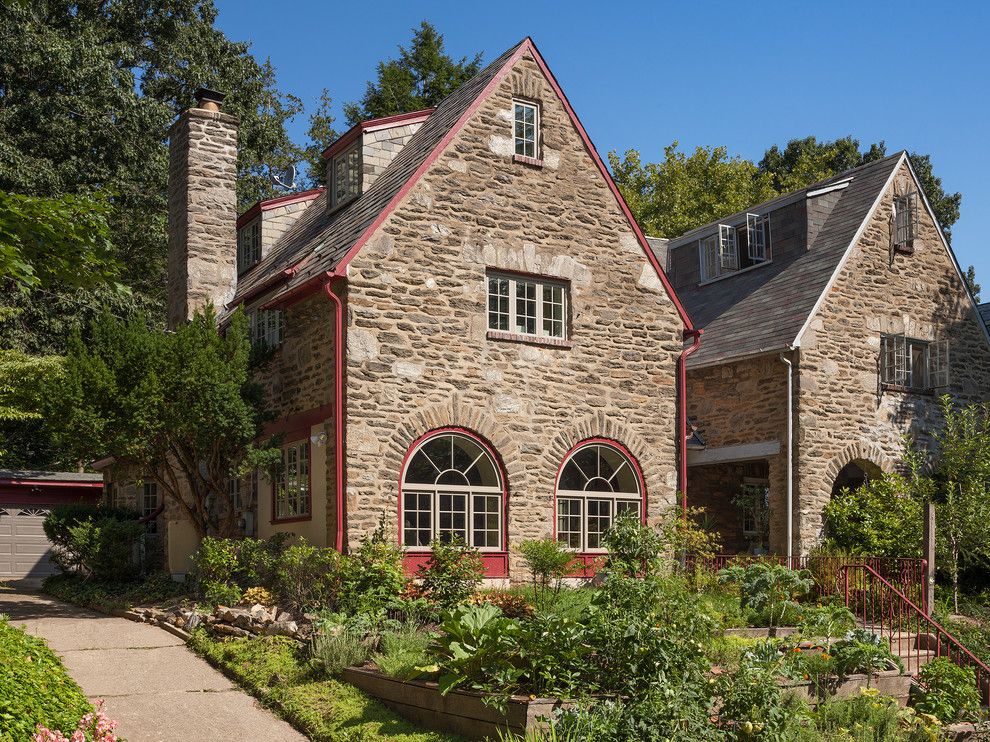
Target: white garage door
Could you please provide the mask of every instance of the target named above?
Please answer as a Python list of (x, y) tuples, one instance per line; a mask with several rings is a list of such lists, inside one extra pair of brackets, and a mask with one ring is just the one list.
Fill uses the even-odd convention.
[(0, 579), (15, 579), (44, 577), (57, 571), (48, 558), (50, 544), (43, 530), (43, 521), (49, 510), (35, 507), (29, 508), (6, 505), (0, 507)]

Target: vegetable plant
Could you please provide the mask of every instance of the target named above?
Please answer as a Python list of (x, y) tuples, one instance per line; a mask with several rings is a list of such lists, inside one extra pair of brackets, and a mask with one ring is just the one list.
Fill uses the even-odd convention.
[(913, 703), (916, 711), (934, 716), (943, 722), (948, 723), (960, 720), (978, 720), (980, 707), (980, 697), (976, 682), (975, 673), (972, 668), (958, 666), (946, 657), (939, 657), (926, 664), (919, 672), (918, 699)]
[(812, 579), (806, 570), (793, 570), (781, 565), (762, 562), (755, 562), (745, 565), (732, 565), (721, 570), (718, 576), (721, 584), (739, 584), (741, 607), (745, 609), (752, 609), (759, 617), (767, 619), (767, 624), (773, 631), (789, 610), (797, 606), (796, 599), (807, 594), (812, 586)]

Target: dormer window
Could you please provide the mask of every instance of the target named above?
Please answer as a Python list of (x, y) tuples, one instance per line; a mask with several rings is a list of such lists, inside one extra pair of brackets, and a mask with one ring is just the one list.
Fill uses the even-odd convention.
[(538, 159), (539, 113), (539, 107), (534, 103), (516, 100), (514, 104), (514, 152), (516, 156), (531, 159)]
[(334, 157), (332, 167), (332, 198), (334, 207), (342, 205), (356, 197), (360, 194), (361, 182), (361, 144), (360, 137), (355, 144)]
[(707, 282), (743, 270), (769, 262), (771, 255), (771, 245), (769, 223), (769, 215), (747, 214), (745, 223), (733, 225), (729, 224), (719, 224), (717, 233), (701, 239), (699, 243), (699, 255), (701, 282)]
[(261, 260), (261, 228), (260, 219), (256, 219), (238, 230), (237, 249), (237, 271), (239, 275)]
[(914, 241), (917, 236), (919, 220), (918, 211), (918, 195), (915, 191), (894, 197), (895, 235), (894, 247), (897, 252), (913, 253)]

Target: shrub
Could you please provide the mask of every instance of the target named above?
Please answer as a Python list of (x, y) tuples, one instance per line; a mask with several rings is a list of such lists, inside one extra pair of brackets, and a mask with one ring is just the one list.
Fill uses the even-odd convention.
[(382, 634), (379, 641), (379, 651), (371, 657), (382, 673), (390, 677), (406, 680), (412, 679), (421, 674), (420, 668), (430, 665), (431, 659), (426, 650), (432, 640), (432, 635), (416, 631), (414, 626), (408, 625), (399, 631)]
[(807, 639), (823, 639), (827, 650), (831, 648), (833, 638), (844, 635), (855, 627), (855, 618), (850, 610), (846, 606), (839, 604), (829, 604), (820, 606), (805, 606), (799, 628), (801, 635)]
[(311, 653), (315, 662), (329, 677), (334, 677), (340, 674), (346, 668), (362, 664), (367, 660), (370, 653), (368, 645), (358, 636), (346, 630), (342, 630), (335, 633), (323, 634), (318, 635), (312, 640)]
[(242, 604), (251, 605), (259, 604), (263, 606), (270, 607), (276, 604), (276, 600), (270, 591), (263, 587), (252, 587), (244, 591), (240, 601)]
[(660, 557), (665, 545), (660, 535), (656, 530), (641, 522), (638, 515), (630, 512), (619, 515), (604, 535), (603, 545), (608, 551), (605, 561), (605, 569), (610, 572), (632, 577), (641, 574), (649, 574), (658, 571), (660, 564)]
[(419, 569), (422, 591), (429, 600), (446, 609), (466, 601), (481, 582), (484, 574), (482, 559), (478, 550), (465, 544), (462, 538), (456, 537), (448, 541), (436, 540), (431, 542), (431, 552), (428, 562)]
[(293, 537), (290, 533), (282, 532), (274, 534), (265, 540), (247, 538), (236, 542), (237, 562), (237, 569), (236, 578), (244, 585), (256, 585), (265, 586), (271, 589), (275, 582), (275, 569)]
[(975, 674), (972, 668), (958, 666), (946, 657), (939, 657), (926, 664), (919, 672), (918, 698), (913, 705), (918, 712), (929, 714), (946, 723), (962, 720), (975, 720), (978, 716), (980, 705), (980, 696), (977, 688)]
[(733, 565), (724, 569), (719, 572), (719, 581), (724, 584), (739, 583), (741, 607), (745, 609), (752, 609), (759, 618), (765, 618), (769, 627), (773, 628), (778, 626), (789, 610), (793, 610), (796, 604), (795, 599), (808, 593), (813, 585), (807, 571), (792, 570), (782, 565), (768, 563), (760, 561), (744, 565)]
[(533, 608), (525, 596), (502, 590), (494, 590), (476, 593), (470, 597), (470, 603), (474, 605), (490, 604), (499, 608), (504, 616), (511, 618), (530, 618), (533, 614)]
[(206, 602), (213, 605), (222, 605), (229, 606), (236, 605), (242, 600), (242, 590), (237, 584), (229, 584), (221, 582), (201, 581), (199, 584), (201, 594)]
[(279, 556), (274, 559), (274, 567), (270, 586), (278, 601), (297, 611), (316, 605), (331, 607), (336, 605), (341, 586), (342, 574), (340, 555), (334, 549), (317, 547), (302, 541), (289, 547)]
[(527, 568), (530, 572), (533, 582), (534, 595), (539, 595), (540, 591), (545, 592), (553, 581), (555, 594), (559, 591), (562, 579), (567, 575), (574, 560), (574, 555), (560, 542), (554, 539), (524, 540), (516, 548), (522, 556)]
[(844, 489), (827, 503), (823, 512), (826, 539), (831, 546), (857, 554), (892, 557), (921, 556), (922, 503), (912, 496), (910, 483), (900, 474), (885, 474), (878, 477), (871, 477), (866, 484), (854, 490)]
[(403, 592), (407, 581), (403, 570), (401, 549), (387, 534), (383, 518), (373, 535), (363, 537), (357, 550), (344, 561), (339, 608), (350, 613), (377, 613), (392, 605)]
[(107, 717), (103, 710), (104, 700), (99, 700), (95, 711), (88, 712), (78, 721), (72, 735), (66, 736), (61, 731), (49, 729), (40, 723), (37, 727), (37, 731), (31, 738), (32, 742), (79, 742), (84, 739), (93, 742), (117, 742), (118, 738), (114, 733), (119, 723)]
[(853, 698), (829, 700), (819, 706), (813, 716), (813, 726), (802, 730), (794, 738), (794, 742), (814, 742), (818, 740), (830, 740), (854, 742), (928, 742), (942, 738), (938, 723), (930, 717), (925, 718), (910, 709), (901, 709), (895, 699), (879, 695), (876, 689), (862, 689), (861, 694)]
[(133, 579), (140, 575), (142, 566), (136, 555), (136, 544), (145, 532), (144, 526), (137, 522), (138, 512), (129, 509), (77, 504), (55, 507), (45, 520), (43, 525), (46, 535), (52, 543), (52, 561), (63, 571), (77, 571), (92, 578), (110, 580)]
[(192, 557), (194, 577), (204, 594), (209, 590), (221, 591), (223, 586), (235, 586), (239, 566), (238, 557), (238, 542), (234, 540), (209, 537), (205, 537), (201, 541), (197, 550)]
[(91, 710), (91, 706), (77, 684), (70, 678), (60, 660), (42, 639), (28, 635), (23, 631), (10, 625), (6, 617), (0, 616), (0, 741), (18, 742), (29, 739), (39, 723), (50, 729), (74, 730), (79, 718)]
[(719, 694), (722, 702), (719, 711), (719, 726), (737, 731), (737, 739), (748, 740), (787, 740), (791, 735), (787, 732), (799, 717), (808, 715), (807, 707), (795, 702), (785, 702), (778, 680), (781, 673), (781, 662), (772, 658), (772, 654), (781, 655), (774, 645), (768, 645), (769, 662), (756, 650), (744, 653), (739, 667), (735, 672), (720, 677)]

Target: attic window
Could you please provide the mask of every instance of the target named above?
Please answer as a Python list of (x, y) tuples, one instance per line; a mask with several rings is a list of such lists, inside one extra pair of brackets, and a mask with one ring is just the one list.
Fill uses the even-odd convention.
[(361, 178), (361, 152), (359, 139), (354, 145), (334, 157), (332, 165), (332, 199), (334, 207), (342, 205), (356, 197), (360, 194)]
[(914, 240), (917, 236), (919, 220), (918, 211), (918, 195), (916, 190), (894, 197), (895, 233), (894, 249), (899, 252), (909, 253), (913, 252)]
[(517, 100), (514, 103), (514, 154), (519, 157), (534, 159), (538, 159), (539, 109), (536, 104)]
[(769, 215), (746, 214), (746, 223), (736, 225), (720, 224), (717, 233), (701, 239), (699, 243), (699, 254), (701, 281), (706, 282), (769, 262), (771, 258), (771, 248)]
[(261, 260), (261, 233), (260, 218), (255, 220), (238, 230), (237, 243), (237, 271), (239, 275)]
[(903, 391), (928, 392), (949, 386), (949, 352), (947, 340), (925, 341), (911, 338), (901, 335), (881, 335), (881, 353), (879, 362), (881, 382), (885, 388)]

